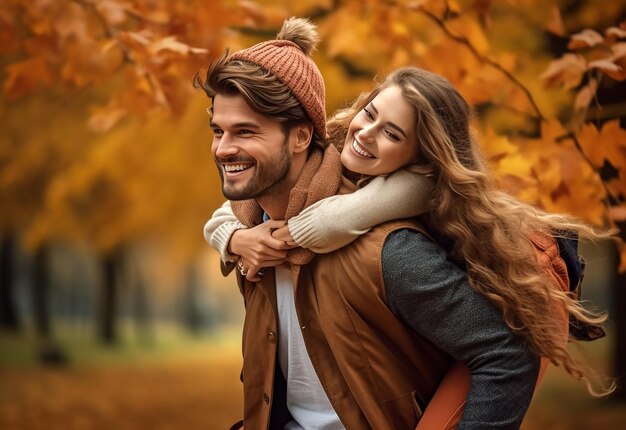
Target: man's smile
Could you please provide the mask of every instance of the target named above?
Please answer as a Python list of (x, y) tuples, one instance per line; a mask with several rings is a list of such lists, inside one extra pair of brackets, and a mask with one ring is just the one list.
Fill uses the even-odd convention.
[(225, 172), (230, 173), (235, 173), (244, 171), (248, 169), (253, 166), (254, 166), (254, 163), (221, 163), (223, 168)]

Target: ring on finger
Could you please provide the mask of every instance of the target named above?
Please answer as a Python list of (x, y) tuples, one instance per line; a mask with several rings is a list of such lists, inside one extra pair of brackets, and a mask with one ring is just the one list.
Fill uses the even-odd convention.
[(248, 271), (246, 267), (244, 266), (242, 261), (240, 259), (237, 264), (237, 266), (241, 275), (245, 277)]

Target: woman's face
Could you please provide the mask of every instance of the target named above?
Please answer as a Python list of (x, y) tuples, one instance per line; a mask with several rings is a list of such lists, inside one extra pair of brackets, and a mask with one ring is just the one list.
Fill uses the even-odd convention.
[(370, 176), (388, 174), (414, 161), (416, 157), (417, 143), (416, 127), (417, 117), (415, 110), (404, 98), (399, 87), (393, 86), (383, 90), (366, 106), (357, 114), (350, 124), (341, 156), (341, 163), (350, 171)]

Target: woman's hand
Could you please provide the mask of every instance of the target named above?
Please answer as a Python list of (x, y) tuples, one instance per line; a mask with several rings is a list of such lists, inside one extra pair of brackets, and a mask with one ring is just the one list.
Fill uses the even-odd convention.
[(245, 272), (246, 279), (253, 282), (261, 279), (257, 274), (263, 267), (273, 267), (282, 264), (285, 260), (288, 250), (294, 247), (288, 245), (284, 241), (273, 238), (272, 233), (273, 230), (284, 226), (284, 221), (270, 220), (249, 229), (242, 229), (235, 231), (231, 237), (228, 247), (228, 252), (232, 254), (241, 256), (238, 264), (240, 271)]

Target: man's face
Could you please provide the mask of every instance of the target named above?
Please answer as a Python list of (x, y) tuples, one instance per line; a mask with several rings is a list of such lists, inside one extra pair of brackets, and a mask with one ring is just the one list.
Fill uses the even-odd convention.
[(256, 198), (266, 195), (288, 175), (291, 165), (291, 155), (287, 137), (278, 121), (271, 119), (252, 109), (241, 95), (232, 95), (216, 94), (213, 103), (213, 116), (211, 122), (213, 133), (212, 151), (222, 180), (224, 196), (231, 200), (242, 200)]

